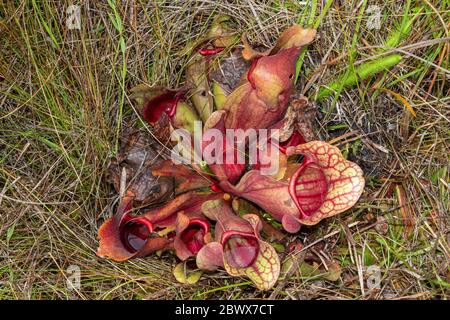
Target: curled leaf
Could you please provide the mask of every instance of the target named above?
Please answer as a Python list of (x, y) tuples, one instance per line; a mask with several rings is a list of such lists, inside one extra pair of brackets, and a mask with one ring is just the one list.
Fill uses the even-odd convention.
[(202, 247), (202, 248), (198, 253), (196, 259), (196, 263), (199, 269), (210, 271), (214, 271), (219, 267), (223, 267), (223, 252), (222, 245), (218, 242), (211, 242), (206, 245)]
[(253, 49), (248, 42), (245, 33), (242, 37), (242, 41), (244, 45), (244, 49), (242, 53), (243, 57), (247, 60), (252, 60), (264, 56), (276, 54), (278, 52), (283, 49), (289, 49), (295, 47), (302, 47), (307, 45), (314, 40), (316, 34), (316, 30), (312, 29), (305, 29), (299, 25), (295, 25), (288, 28), (281, 33), (274, 47), (263, 52), (259, 52)]
[(290, 27), (283, 31), (278, 40), (276, 44), (272, 49), (270, 53), (274, 54), (284, 49), (288, 49), (296, 47), (296, 48), (305, 46), (312, 42), (315, 38), (317, 32), (313, 29), (306, 29), (298, 25), (295, 25)]
[[(174, 237), (174, 232), (177, 225), (177, 213), (182, 212), (191, 217), (200, 214), (202, 205), (205, 201), (213, 200), (221, 198), (223, 194), (217, 193), (207, 193), (187, 192), (173, 199), (163, 206), (150, 209), (142, 215), (135, 217), (130, 214), (132, 206), (133, 195), (128, 192), (118, 207), (117, 212), (114, 216), (103, 223), (98, 232), (100, 242), (97, 254), (101, 257), (106, 257), (118, 261), (123, 261), (132, 258), (145, 256), (153, 252), (164, 249), (169, 249), (173, 247)], [(187, 236), (185, 239), (187, 246), (189, 241)]]

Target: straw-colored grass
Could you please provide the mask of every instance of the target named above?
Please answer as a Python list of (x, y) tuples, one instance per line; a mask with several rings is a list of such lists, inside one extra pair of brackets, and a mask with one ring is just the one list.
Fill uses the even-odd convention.
[[(71, 1), (3, 1), (0, 7), (0, 299), (111, 299), (115, 298), (198, 299), (218, 298), (231, 299), (258, 298), (299, 299), (367, 299), (448, 298), (450, 285), (449, 250), (450, 135), (449, 4), (447, 0), (400, 1), (213, 1), (209, 0), (165, 1), (75, 1), (81, 7), (81, 30), (69, 30), (66, 25), (66, 10)], [(170, 272), (177, 260), (168, 254), (118, 263), (96, 257), (98, 227), (111, 213), (118, 196), (103, 178), (111, 155), (115, 154), (121, 132), (128, 126), (143, 126), (129, 100), (129, 89), (139, 83), (160, 84), (174, 87), (180, 85), (187, 57), (179, 54), (186, 44), (202, 35), (215, 15), (229, 14), (238, 30), (248, 33), (251, 43), (270, 46), (282, 29), (296, 22), (318, 27), (318, 37), (302, 57), (298, 86), (313, 101), (319, 91), (317, 129), (322, 140), (331, 140), (364, 169), (368, 185), (356, 207), (341, 216), (329, 219), (312, 228), (303, 228), (297, 237), (307, 245), (317, 241), (315, 249), (339, 262), (343, 272), (337, 282), (296, 273), (274, 292), (259, 293), (246, 279), (228, 277), (224, 271), (206, 275), (197, 284), (188, 286), (177, 283)], [(78, 265), (81, 271), (81, 290), (69, 290), (66, 281), (69, 265)], [(369, 291), (367, 287), (367, 268), (372, 265), (380, 268), (381, 288)], [(376, 4), (381, 12), (381, 29), (370, 29), (371, 15), (367, 9)], [(380, 69), (370, 61), (398, 55), (402, 58)]]

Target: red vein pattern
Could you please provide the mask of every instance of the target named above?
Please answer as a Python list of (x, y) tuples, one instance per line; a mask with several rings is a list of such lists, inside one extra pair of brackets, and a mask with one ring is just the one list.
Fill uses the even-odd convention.
[[(250, 266), (246, 268), (234, 268), (228, 264), (224, 258), (224, 267), (230, 275), (237, 276), (242, 276), (244, 275), (250, 278), (258, 289), (263, 290), (268, 290), (275, 284), (279, 276), (281, 267), (278, 255), (274, 248), (268, 243), (259, 239), (259, 253), (254, 263)], [(255, 230), (255, 234), (258, 235), (261, 228), (261, 223), (258, 216), (251, 214), (249, 214), (242, 217), (250, 222)]]
[[(295, 192), (301, 207), (304, 211), (304, 217), (299, 221), (304, 225), (314, 225), (324, 218), (336, 215), (350, 208), (356, 203), (363, 191), (365, 182), (361, 168), (356, 164), (345, 159), (338, 148), (322, 141), (311, 141), (311, 142), (288, 148), (286, 152), (288, 156), (295, 154), (302, 154), (313, 162), (310, 166), (306, 168), (297, 180)], [(309, 191), (313, 186), (316, 190), (312, 193)]]

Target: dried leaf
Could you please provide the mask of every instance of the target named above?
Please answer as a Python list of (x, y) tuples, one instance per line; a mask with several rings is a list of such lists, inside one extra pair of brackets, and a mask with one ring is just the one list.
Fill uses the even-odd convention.
[(412, 233), (414, 229), (415, 221), (414, 216), (411, 209), (406, 192), (401, 184), (396, 184), (394, 189), (399, 205), (399, 211), (402, 218), (404, 229), (404, 236), (408, 236)]
[(210, 74), (210, 77), (213, 83), (216, 83), (227, 97), (238, 85), (246, 71), (249, 66), (249, 64), (242, 58), (241, 49), (233, 49), (229, 55), (220, 58), (217, 65), (214, 65), (214, 67)]
[(126, 175), (125, 186), (128, 191), (134, 194), (134, 202), (135, 206), (144, 206), (164, 201), (173, 193), (174, 187), (174, 179), (170, 177), (159, 178), (152, 175), (151, 168), (160, 161), (163, 160), (161, 156), (162, 151), (159, 144), (152, 139), (149, 135), (141, 131), (135, 130), (131, 130), (125, 132), (121, 140), (121, 145), (118, 155), (112, 159), (108, 171), (107, 180), (113, 184), (117, 192), (120, 192), (122, 171), (125, 170)]

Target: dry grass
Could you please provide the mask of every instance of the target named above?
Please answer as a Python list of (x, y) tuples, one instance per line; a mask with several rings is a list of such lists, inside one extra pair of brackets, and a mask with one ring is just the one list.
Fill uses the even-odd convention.
[[(67, 2), (61, 1), (31, 1), (4, 1), (0, 8), (0, 299), (76, 299), (149, 298), (170, 299), (241, 298), (325, 299), (448, 298), (450, 282), (449, 257), (449, 157), (450, 151), (449, 64), (449, 7), (447, 1), (412, 1), (410, 15), (421, 9), (413, 23), (413, 31), (397, 44), (404, 59), (392, 69), (359, 82), (357, 87), (346, 87), (338, 96), (325, 99), (316, 105), (321, 111), (317, 124), (322, 140), (332, 140), (364, 168), (368, 183), (365, 192), (355, 208), (341, 216), (302, 230), (298, 236), (306, 245), (322, 239), (316, 249), (340, 262), (343, 273), (336, 282), (296, 274), (276, 292), (260, 293), (243, 279), (229, 277), (223, 272), (206, 276), (196, 285), (184, 286), (175, 282), (170, 272), (176, 260), (169, 255), (116, 263), (95, 257), (97, 227), (110, 215), (117, 196), (103, 178), (109, 159), (115, 152), (121, 131), (128, 126), (143, 126), (128, 98), (129, 88), (139, 83), (179, 85), (187, 57), (178, 54), (190, 40), (200, 37), (216, 13), (230, 14), (239, 30), (248, 32), (251, 42), (269, 46), (283, 28), (297, 21), (316, 21), (324, 7), (320, 0), (314, 18), (309, 20), (311, 8), (298, 1), (179, 1), (151, 3), (137, 0), (109, 1), (81, 1), (81, 30), (67, 30), (65, 23)], [(299, 88), (308, 83), (307, 95), (313, 97), (317, 89), (348, 67), (378, 54), (386, 39), (398, 29), (404, 10), (398, 1), (335, 1), (321, 20), (318, 38), (305, 55)], [(360, 6), (378, 4), (382, 13), (380, 30), (369, 30), (367, 17)], [(367, 280), (366, 267), (377, 264), (381, 271), (381, 289), (369, 291), (361, 283)], [(66, 284), (67, 266), (80, 265), (82, 274), (80, 291), (69, 291)], [(415, 118), (399, 97), (404, 97), (416, 114)]]

